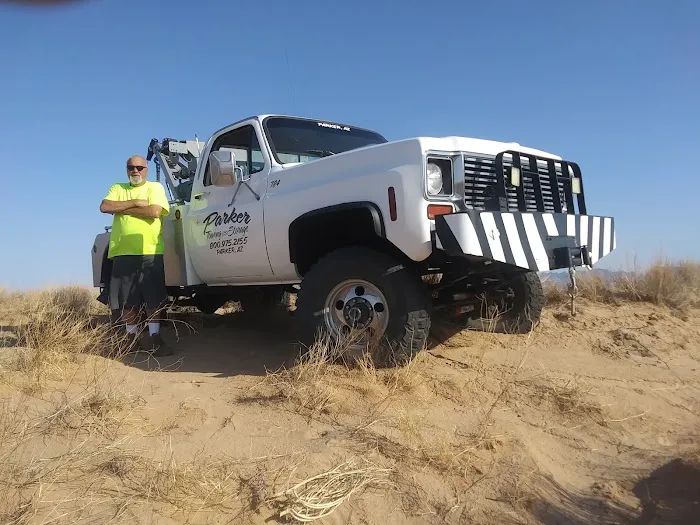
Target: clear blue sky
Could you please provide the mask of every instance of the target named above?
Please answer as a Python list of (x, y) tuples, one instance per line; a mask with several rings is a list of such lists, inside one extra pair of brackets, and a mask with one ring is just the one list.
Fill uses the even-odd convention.
[(700, 258), (700, 175), (695, 161), (700, 145), (700, 3), (690, 1), (500, 2), (355, 0), (341, 3), (324, 1), (208, 2), (183, 1), (89, 0), (58, 8), (41, 9), (0, 6), (0, 174), (3, 184), (0, 211), (0, 285), (12, 288), (91, 282), (90, 251), (94, 236), (111, 220), (98, 212), (99, 203), (111, 184), (124, 178), (124, 160), (133, 153), (144, 154), (151, 137), (205, 138), (213, 131), (240, 118), (259, 113), (290, 113), (374, 128), (391, 140), (420, 135), (461, 135), (511, 141), (546, 150), (581, 163), (590, 213), (615, 216), (618, 230), (618, 249), (606, 266), (624, 266), (636, 256), (643, 264), (660, 252), (671, 258)]

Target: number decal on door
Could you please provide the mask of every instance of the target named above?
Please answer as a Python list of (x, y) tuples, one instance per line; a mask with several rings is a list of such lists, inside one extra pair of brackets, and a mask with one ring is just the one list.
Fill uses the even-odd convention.
[(276, 187), (280, 184), (280, 180), (278, 179), (276, 180), (272, 180), (271, 183), (271, 188), (275, 188)]

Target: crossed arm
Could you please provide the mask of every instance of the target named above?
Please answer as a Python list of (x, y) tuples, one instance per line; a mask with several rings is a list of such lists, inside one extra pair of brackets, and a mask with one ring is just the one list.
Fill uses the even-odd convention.
[(101, 213), (114, 214), (119, 213), (144, 218), (158, 218), (161, 216), (163, 209), (160, 205), (149, 204), (147, 200), (112, 201), (104, 199), (100, 206)]

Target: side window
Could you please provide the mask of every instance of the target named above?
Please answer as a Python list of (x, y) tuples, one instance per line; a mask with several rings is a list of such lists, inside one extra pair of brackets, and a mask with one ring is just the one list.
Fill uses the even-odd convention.
[[(236, 166), (241, 167), (248, 173), (253, 174), (263, 170), (264, 166), (264, 160), (256, 132), (252, 126), (246, 126), (231, 131), (217, 138), (212, 147), (212, 151), (231, 151), (235, 154)], [(211, 185), (209, 165), (208, 160), (204, 176), (204, 185), (207, 186)]]

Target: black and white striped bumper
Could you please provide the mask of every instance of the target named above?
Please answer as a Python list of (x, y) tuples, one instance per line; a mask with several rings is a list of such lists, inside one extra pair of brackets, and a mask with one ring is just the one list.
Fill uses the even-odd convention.
[(614, 219), (610, 217), (579, 215), (560, 213), (489, 212), (474, 210), (435, 217), (436, 247), (453, 256), (470, 255), (489, 259), (536, 271), (545, 271), (569, 267), (571, 263), (561, 257), (562, 252), (587, 252), (591, 266), (616, 248), (616, 237)]

